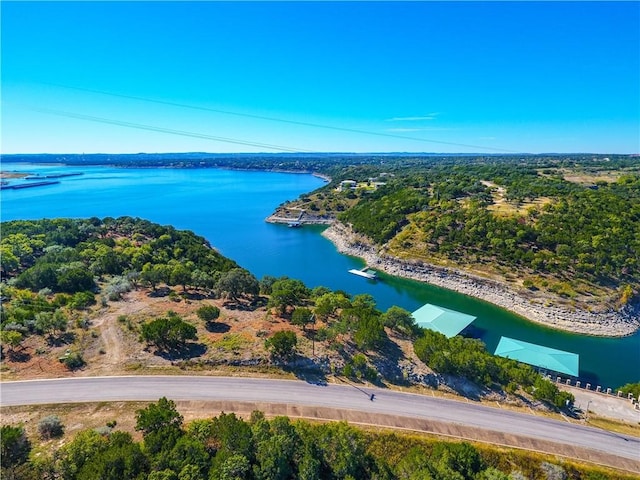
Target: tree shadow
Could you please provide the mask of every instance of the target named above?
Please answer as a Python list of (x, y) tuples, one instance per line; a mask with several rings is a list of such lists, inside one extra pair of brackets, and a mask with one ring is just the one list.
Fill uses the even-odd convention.
[(442, 377), (446, 386), (453, 390), (459, 395), (474, 401), (479, 401), (491, 392), (489, 388), (481, 386), (470, 380), (464, 377), (445, 374)]
[(156, 348), (154, 354), (166, 360), (172, 361), (177, 360), (187, 360), (201, 356), (205, 354), (207, 350), (207, 345), (200, 343), (187, 343), (175, 349), (160, 349)]
[(49, 346), (55, 347), (59, 347), (64, 345), (68, 345), (73, 343), (75, 339), (75, 333), (71, 332), (64, 332), (54, 336), (50, 335), (47, 336), (46, 341)]
[(388, 337), (381, 348), (373, 355), (369, 356), (369, 360), (384, 379), (398, 385), (403, 385), (409, 383), (405, 377), (400, 365), (401, 361), (406, 358), (403, 352), (399, 346)]
[(199, 301), (210, 297), (201, 292), (187, 291), (188, 292), (184, 292), (180, 293), (180, 296), (186, 299)]
[(148, 293), (148, 296), (152, 298), (156, 298), (168, 296), (171, 291), (172, 290), (168, 287), (160, 287)]
[(258, 309), (267, 305), (268, 299), (265, 297), (257, 296), (255, 297), (249, 297), (251, 298), (242, 297), (235, 299), (226, 299), (223, 304), (224, 307), (230, 310), (247, 311), (254, 311)]
[(216, 322), (214, 321), (212, 322), (206, 322), (205, 326), (206, 330), (212, 333), (224, 333), (228, 332), (231, 328), (228, 324), (220, 322)]
[(31, 355), (28, 351), (22, 350), (19, 351), (15, 350), (8, 350), (6, 356), (13, 362), (27, 362), (31, 359)]
[(294, 374), (296, 378), (304, 381), (310, 384), (320, 386), (327, 386), (327, 379), (326, 374), (320, 366), (311, 358), (297, 355), (290, 360), (281, 368), (285, 371)]

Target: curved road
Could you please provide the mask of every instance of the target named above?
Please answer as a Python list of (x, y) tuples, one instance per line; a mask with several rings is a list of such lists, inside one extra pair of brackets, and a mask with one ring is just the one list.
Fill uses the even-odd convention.
[[(108, 401), (154, 401), (164, 396), (176, 401), (224, 401), (257, 402), (324, 407), (437, 421), (555, 442), (602, 452), (640, 462), (640, 438), (610, 432), (542, 417), (465, 402), (379, 389), (330, 384), (317, 385), (298, 381), (263, 379), (190, 376), (131, 376), (127, 377), (97, 377), (7, 382), (0, 382), (0, 405), (7, 406), (39, 404)], [(370, 393), (375, 393), (375, 401), (370, 401)]]

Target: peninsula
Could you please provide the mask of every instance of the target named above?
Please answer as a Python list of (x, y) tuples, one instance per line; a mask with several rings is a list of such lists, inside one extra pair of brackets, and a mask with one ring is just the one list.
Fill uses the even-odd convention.
[(322, 234), (334, 243), (340, 252), (361, 258), (370, 266), (392, 275), (426, 282), (493, 303), (532, 321), (574, 333), (614, 337), (634, 334), (640, 327), (640, 276), (637, 256), (638, 208), (640, 196), (640, 168), (633, 158), (540, 158), (519, 159), (501, 157), (430, 161), (423, 159), (403, 159), (380, 166), (351, 166), (333, 170), (332, 181), (321, 189), (281, 205), (266, 221), (286, 224), (293, 216), (301, 224), (331, 225)]

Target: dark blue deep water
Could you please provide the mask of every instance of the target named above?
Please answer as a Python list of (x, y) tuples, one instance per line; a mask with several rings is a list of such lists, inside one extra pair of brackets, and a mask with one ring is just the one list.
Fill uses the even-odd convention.
[(493, 351), (502, 335), (580, 354), (580, 377), (596, 385), (614, 388), (623, 384), (640, 380), (640, 332), (631, 337), (611, 339), (565, 333), (539, 326), (490, 304), (427, 284), (381, 275), (382, 281), (374, 282), (349, 274), (348, 269), (363, 267), (362, 261), (339, 254), (331, 243), (320, 235), (322, 227), (305, 227), (297, 229), (265, 223), (265, 219), (280, 203), (320, 187), (324, 181), (311, 175), (214, 169), (197, 169), (86, 167), (8, 163), (3, 162), (2, 171), (45, 173), (83, 172), (83, 175), (61, 178), (56, 185), (17, 190), (2, 190), (1, 220), (65, 217), (72, 218), (134, 216), (192, 231), (208, 239), (214, 247), (260, 278), (266, 274), (276, 276), (285, 275), (303, 280), (309, 287), (324, 285), (333, 289), (342, 289), (352, 294), (371, 293), (381, 310), (395, 304), (412, 312), (427, 301), (477, 316), (471, 331), (485, 342), (489, 351)]

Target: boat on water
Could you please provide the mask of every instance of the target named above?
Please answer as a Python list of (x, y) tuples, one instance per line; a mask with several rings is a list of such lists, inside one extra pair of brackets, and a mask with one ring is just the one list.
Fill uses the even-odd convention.
[(367, 267), (364, 268), (359, 270), (360, 269), (352, 269), (348, 272), (371, 280), (375, 280), (378, 278), (376, 272), (372, 270)]

